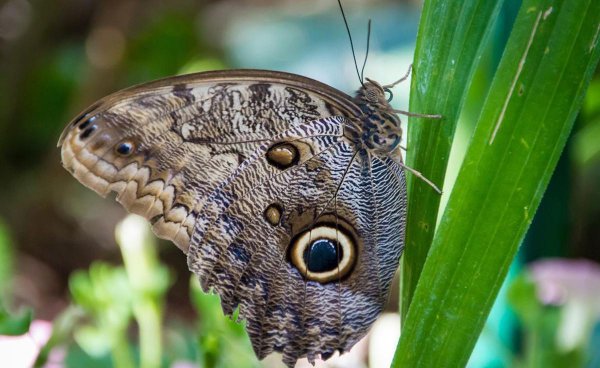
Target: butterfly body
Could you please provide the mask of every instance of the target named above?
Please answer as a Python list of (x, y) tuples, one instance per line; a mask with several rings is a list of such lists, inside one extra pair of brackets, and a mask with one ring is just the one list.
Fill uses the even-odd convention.
[(231, 314), (238, 307), (259, 359), (276, 350), (291, 367), (301, 356), (329, 358), (335, 351), (346, 351), (366, 333), (384, 306), (403, 246), (406, 206), (406, 187), (398, 147), (401, 137), (400, 122), (387, 102), (383, 87), (368, 79), (354, 98), (312, 79), (285, 73), (249, 70), (202, 73), (172, 78), (127, 89), (100, 100), (67, 126), (59, 141), (63, 164), (77, 179), (100, 194), (117, 193), (117, 200), (130, 211), (148, 218), (158, 236), (174, 241), (187, 255), (190, 269), (199, 276), (203, 289), (219, 293), (224, 313)]

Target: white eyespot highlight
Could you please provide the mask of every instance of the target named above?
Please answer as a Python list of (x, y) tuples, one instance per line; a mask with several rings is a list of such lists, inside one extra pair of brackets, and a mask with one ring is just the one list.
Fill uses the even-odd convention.
[(306, 230), (294, 239), (291, 245), (290, 258), (293, 264), (301, 273), (305, 278), (322, 283), (338, 280), (344, 277), (352, 270), (356, 260), (356, 246), (354, 240), (349, 236), (340, 228), (336, 229), (335, 224), (329, 225), (322, 224), (310, 230)]

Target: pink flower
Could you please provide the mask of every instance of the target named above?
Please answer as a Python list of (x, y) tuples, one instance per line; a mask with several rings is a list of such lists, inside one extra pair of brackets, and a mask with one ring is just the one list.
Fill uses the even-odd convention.
[(2, 357), (2, 366), (18, 368), (28, 368), (32, 366), (41, 349), (46, 343), (50, 337), (52, 332), (52, 323), (48, 321), (39, 320), (35, 320), (30, 324), (30, 329), (26, 334), (19, 336), (0, 336), (0, 357)]
[(561, 320), (557, 333), (557, 345), (564, 351), (569, 351), (587, 342), (594, 324), (600, 322), (600, 264), (587, 260), (553, 259), (547, 259), (531, 263), (530, 271), (537, 288), (537, 297), (543, 304), (562, 306)]

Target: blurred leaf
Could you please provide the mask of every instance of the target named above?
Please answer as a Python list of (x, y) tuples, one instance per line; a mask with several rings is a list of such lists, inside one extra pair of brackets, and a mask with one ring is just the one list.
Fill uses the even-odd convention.
[(119, 329), (126, 325), (131, 316), (131, 289), (125, 271), (122, 267), (114, 267), (104, 263), (98, 262), (91, 265), (88, 272), (77, 272), (73, 274), (69, 281), (69, 285), (74, 302), (79, 305), (106, 328), (113, 327)]
[(185, 64), (198, 54), (200, 47), (197, 35), (198, 30), (194, 27), (197, 14), (193, 13), (185, 14), (173, 12), (164, 14), (132, 37), (125, 65), (126, 73), (123, 81), (128, 85), (175, 74)]
[(146, 220), (140, 216), (130, 214), (118, 224), (116, 231), (116, 239), (120, 247), (125, 265), (125, 269), (132, 289), (132, 303), (133, 313), (139, 328), (140, 365), (146, 368), (160, 368), (162, 357), (162, 329), (163, 309), (166, 293), (172, 281), (168, 268), (161, 264), (156, 253), (156, 238), (151, 234), (150, 226)]
[(80, 345), (88, 355), (102, 355), (104, 347), (109, 346), (114, 366), (118, 368), (134, 368), (134, 362), (129, 343), (127, 339), (126, 332), (132, 317), (132, 290), (125, 271), (122, 267), (115, 267), (98, 262), (91, 265), (88, 272), (77, 272), (69, 279), (69, 285), (74, 302), (80, 306), (91, 318), (90, 324), (77, 327), (75, 331), (75, 336)]
[(9, 146), (10, 156), (15, 155), (17, 160), (27, 160), (22, 165), (29, 164), (39, 161), (40, 157), (56, 144), (56, 137), (66, 119), (70, 101), (81, 76), (82, 66), (85, 60), (82, 46), (66, 45), (56, 49), (50, 54), (46, 54), (37, 62), (25, 81), (23, 98), (17, 102), (20, 116), (12, 116), (19, 120), (19, 124), (9, 124), (7, 133), (11, 138), (5, 143)]
[[(414, 71), (415, 77), (411, 86), (410, 112), (444, 115), (442, 120), (409, 118), (407, 165), (416, 169), (441, 188), (444, 183), (444, 178), (457, 122), (462, 105), (467, 95), (469, 84), (481, 55), (483, 44), (499, 11), (502, 0), (479, 1), (475, 0), (461, 1), (434, 0), (425, 2), (420, 23), (414, 60)], [(410, 302), (433, 238), (441, 196), (424, 182), (408, 174), (409, 192), (406, 241), (403, 259), (402, 290), (402, 316), (406, 315)]]
[(600, 78), (595, 78), (597, 79), (592, 80), (589, 87), (584, 101), (584, 105), (582, 111), (586, 118), (590, 118), (592, 119), (596, 118), (600, 118)]
[(112, 363), (111, 356), (107, 354), (102, 356), (91, 356), (84, 351), (81, 347), (75, 344), (69, 346), (67, 350), (66, 355), (64, 362), (66, 368), (79, 368), (83, 367), (88, 368), (104, 368), (115, 367)]
[(527, 277), (521, 274), (512, 281), (507, 294), (509, 303), (510, 303), (514, 310), (522, 321), (531, 326), (535, 325), (537, 316), (539, 315), (540, 307), (539, 301), (537, 300), (535, 284)]
[(29, 308), (22, 310), (18, 313), (16, 315), (10, 314), (7, 310), (3, 308), (2, 303), (0, 303), (0, 335), (4, 335), (15, 336), (22, 335), (29, 331), (29, 330), (33, 315), (33, 311)]
[(88, 355), (95, 357), (99, 357), (110, 353), (112, 345), (112, 338), (106, 330), (88, 325), (86, 326), (82, 326), (76, 329), (74, 335), (75, 340)]
[(14, 262), (12, 244), (9, 236), (8, 229), (0, 219), (0, 301), (7, 302), (9, 297), (9, 293), (12, 287), (13, 263)]
[(587, 164), (600, 157), (600, 138), (600, 116), (594, 120), (590, 121), (574, 135), (574, 157), (579, 166), (584, 166)]
[(199, 72), (219, 70), (222, 70), (226, 68), (226, 66), (221, 60), (214, 58), (196, 58), (187, 63), (179, 70), (178, 74), (186, 74)]
[(560, 350), (557, 344), (557, 334), (561, 321), (562, 307), (541, 304), (536, 295), (536, 285), (527, 275), (522, 274), (511, 283), (508, 296), (510, 303), (523, 324), (522, 329), (525, 338), (522, 364), (526, 367), (553, 367), (558, 368), (583, 367), (583, 352), (586, 346), (581, 346), (577, 349), (565, 352)]
[(115, 232), (117, 242), (121, 250), (125, 266), (125, 270), (130, 284), (133, 290), (133, 300), (148, 298), (161, 301), (172, 282), (171, 276), (167, 267), (161, 264), (156, 253), (156, 239), (150, 230), (150, 226), (146, 220), (140, 216), (131, 214), (118, 224)]
[(243, 324), (235, 322), (237, 311), (231, 319), (223, 315), (218, 295), (206, 294), (202, 292), (196, 276), (192, 276), (191, 283), (191, 294), (193, 305), (197, 310), (199, 317), (198, 339), (199, 343), (200, 366), (210, 367), (261, 367), (252, 349), (248, 336), (245, 332)]
[(14, 336), (21, 335), (29, 331), (30, 326), (33, 316), (33, 312), (30, 308), (23, 309), (17, 313), (10, 313), (7, 309), (11, 300), (11, 295), (13, 272), (13, 254), (12, 243), (9, 236), (8, 229), (1, 220), (0, 222), (0, 335), (10, 335)]
[(394, 367), (462, 366), (466, 364), (510, 264), (538, 206), (582, 103), (582, 99), (600, 56), (598, 41), (600, 18), (600, 2), (593, 0), (570, 1), (562, 0), (525, 0), (521, 8), (447, 205), (434, 238), (405, 321), (394, 361)]

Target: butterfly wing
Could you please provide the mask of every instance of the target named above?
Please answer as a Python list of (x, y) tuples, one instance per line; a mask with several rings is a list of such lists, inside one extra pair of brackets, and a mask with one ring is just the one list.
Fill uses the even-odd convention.
[[(272, 351), (283, 352), (285, 362), (292, 366), (302, 356), (327, 358), (336, 350), (345, 351), (364, 335), (383, 307), (402, 247), (405, 210), (405, 186), (403, 173), (389, 157), (375, 157), (357, 147), (343, 134), (349, 118), (362, 114), (347, 95), (313, 80), (284, 73), (245, 70), (207, 73), (171, 78), (122, 91), (101, 100), (69, 124), (60, 139), (63, 165), (81, 182), (104, 196), (113, 190), (125, 208), (150, 220), (157, 235), (172, 240), (187, 253), (190, 268), (199, 275), (204, 290), (213, 288), (221, 295), (224, 312), (231, 313), (239, 306), (241, 317), (246, 320), (253, 346), (260, 359)], [(324, 234), (329, 236), (329, 244), (337, 244), (336, 265), (321, 281), (313, 279), (310, 252), (291, 252), (300, 245), (308, 246)], [(350, 255), (342, 270), (341, 260)]]
[[(364, 335), (381, 311), (388, 297), (391, 280), (398, 265), (404, 232), (406, 202), (404, 174), (389, 157), (373, 157), (343, 137), (344, 118), (334, 117), (317, 120), (290, 130), (259, 148), (232, 176), (211, 195), (202, 222), (198, 223), (192, 238), (188, 261), (191, 270), (198, 274), (205, 290), (212, 288), (220, 295), (224, 311), (231, 314), (238, 306), (240, 316), (247, 321), (247, 329), (259, 359), (274, 351), (282, 352), (284, 361), (292, 367), (299, 357), (307, 356), (312, 361), (318, 355), (325, 359), (337, 351), (346, 351)], [(348, 239), (342, 258), (352, 256), (354, 260), (348, 272), (341, 269), (342, 259), (338, 259), (333, 280), (321, 282), (308, 279), (304, 270), (290, 258), (296, 247), (319, 241), (328, 228), (334, 240)], [(269, 153), (279, 142), (294, 145), (299, 156), (293, 165), (282, 167), (269, 161)], [(268, 211), (277, 208), (276, 222)]]
[(228, 177), (261, 143), (294, 126), (326, 116), (356, 114), (356, 108), (347, 95), (316, 81), (307, 78), (285, 73), (249, 70), (210, 72), (170, 78), (134, 87), (111, 95), (97, 102), (67, 126), (59, 141), (63, 165), (82, 183), (104, 196), (113, 191), (117, 193), (117, 200), (129, 211), (143, 216), (152, 222), (154, 232), (160, 237), (171, 240), (186, 252), (193, 227), (206, 198), (216, 186)]

